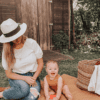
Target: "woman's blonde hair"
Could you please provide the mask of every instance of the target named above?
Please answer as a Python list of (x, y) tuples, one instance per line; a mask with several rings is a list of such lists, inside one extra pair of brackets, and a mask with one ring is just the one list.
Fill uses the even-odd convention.
[[(10, 70), (13, 69), (13, 66), (16, 61), (14, 54), (14, 50), (13, 45), (15, 43), (11, 42), (8, 42), (10, 43), (4, 43), (3, 46), (4, 57), (5, 57), (8, 67)], [(23, 37), (21, 39), (21, 43), (23, 43), (24, 44), (27, 38), (25, 35), (20, 36)]]

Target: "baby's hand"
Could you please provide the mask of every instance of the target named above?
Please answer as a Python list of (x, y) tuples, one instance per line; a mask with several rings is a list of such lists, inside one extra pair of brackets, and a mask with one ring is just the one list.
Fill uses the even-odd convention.
[(54, 97), (53, 100), (60, 100), (56, 97)]
[(48, 96), (47, 95), (46, 100), (49, 100), (50, 96)]

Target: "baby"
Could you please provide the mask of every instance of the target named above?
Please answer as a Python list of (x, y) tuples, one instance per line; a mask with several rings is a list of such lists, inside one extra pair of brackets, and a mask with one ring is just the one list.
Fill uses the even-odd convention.
[(44, 81), (44, 91), (46, 99), (46, 100), (50, 100), (50, 95), (54, 95), (54, 94), (57, 96), (52, 99), (54, 100), (59, 100), (62, 93), (63, 94), (69, 99), (67, 100), (72, 100), (72, 96), (69, 90), (67, 85), (64, 84), (64, 80), (62, 78), (58, 73), (59, 69), (59, 67), (56, 61), (51, 60), (46, 63), (46, 68), (45, 68), (48, 75), (45, 76)]

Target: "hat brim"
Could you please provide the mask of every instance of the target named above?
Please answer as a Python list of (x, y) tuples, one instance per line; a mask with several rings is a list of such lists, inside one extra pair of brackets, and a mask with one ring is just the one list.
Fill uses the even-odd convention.
[(27, 28), (27, 27), (26, 23), (24, 23), (18, 26), (20, 26), (20, 31), (14, 35), (10, 37), (6, 37), (2, 34), (0, 37), (0, 41), (1, 43), (5, 43), (10, 42), (16, 39), (25, 33), (25, 32)]

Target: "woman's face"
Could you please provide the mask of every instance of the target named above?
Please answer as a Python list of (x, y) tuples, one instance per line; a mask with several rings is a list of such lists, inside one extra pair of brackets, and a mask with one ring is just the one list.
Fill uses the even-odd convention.
[(13, 41), (11, 41), (15, 44), (20, 44), (21, 42), (22, 36), (20, 36), (20, 37)]

